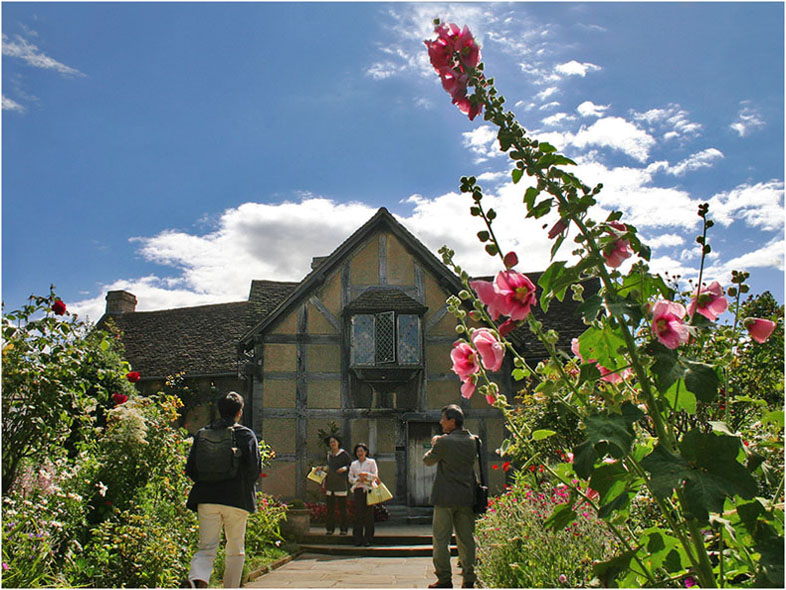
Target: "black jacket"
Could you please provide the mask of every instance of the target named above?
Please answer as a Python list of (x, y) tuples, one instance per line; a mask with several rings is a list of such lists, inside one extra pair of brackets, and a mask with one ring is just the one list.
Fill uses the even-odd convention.
[(188, 496), (187, 508), (196, 511), (199, 503), (209, 503), (226, 505), (244, 509), (252, 513), (256, 511), (255, 483), (261, 472), (261, 460), (256, 435), (250, 428), (234, 423), (232, 419), (222, 420), (204, 428), (211, 428), (219, 425), (223, 427), (235, 425), (236, 442), (241, 452), (240, 468), (237, 476), (229, 480), (217, 482), (196, 482), (194, 448), (193, 444), (189, 455), (186, 467), (186, 474), (195, 482)]

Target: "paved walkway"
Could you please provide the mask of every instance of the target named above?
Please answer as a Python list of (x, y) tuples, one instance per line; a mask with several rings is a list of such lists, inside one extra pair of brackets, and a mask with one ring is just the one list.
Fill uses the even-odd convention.
[[(261, 576), (244, 586), (251, 588), (425, 588), (436, 579), (433, 570), (432, 558), (419, 556), (401, 557), (347, 556), (304, 553), (291, 561)], [(376, 537), (391, 535), (431, 535), (431, 525), (401, 525), (390, 523), (378, 523), (376, 529)], [(460, 588), (462, 582), (456, 557), (452, 557), (451, 561), (454, 574), (453, 579), (454, 587)], [(321, 534), (324, 530), (319, 527), (312, 527), (311, 533)]]
[[(386, 558), (364, 557), (349, 557), (313, 554), (305, 553), (284, 565), (261, 576), (243, 587), (256, 588), (425, 588), (436, 579), (433, 573), (433, 565), (430, 557), (390, 557)], [(461, 587), (461, 577), (458, 573), (457, 558), (453, 557), (451, 561), (454, 574), (452, 583), (456, 589)]]

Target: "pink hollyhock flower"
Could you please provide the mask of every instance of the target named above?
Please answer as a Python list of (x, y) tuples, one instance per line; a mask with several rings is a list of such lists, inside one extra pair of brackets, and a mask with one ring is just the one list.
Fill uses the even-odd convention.
[(462, 381), (466, 381), (472, 375), (478, 372), (480, 367), (478, 361), (477, 354), (470, 344), (460, 340), (454, 343), (450, 356), (453, 363), (452, 370), (459, 376)]
[(680, 344), (688, 341), (689, 337), (688, 327), (684, 325), (683, 320), (686, 314), (685, 307), (679, 303), (663, 300), (659, 300), (654, 305), (652, 309), (653, 314), (652, 327), (652, 332), (663, 345), (672, 350), (677, 348)]
[(132, 371), (127, 373), (126, 377), (129, 382), (134, 383), (140, 381), (141, 377), (140, 373), (137, 371)]
[(452, 101), (459, 109), (461, 113), (468, 115), (469, 120), (472, 121), (482, 110), (482, 104), (473, 104), (468, 98), (464, 97), (464, 98), (455, 99)]
[(440, 77), (443, 87), (448, 94), (450, 94), (455, 104), (466, 96), (467, 82), (468, 78), (466, 74), (457, 72), (451, 69), (447, 68), (440, 73)]
[(510, 270), (497, 273), (494, 285), (494, 289), (499, 295), (503, 313), (515, 321), (526, 319), (530, 312), (532, 305), (537, 304), (536, 293), (536, 287), (528, 277), (515, 271)]
[[(612, 268), (616, 268), (620, 266), (624, 260), (630, 257), (633, 253), (628, 240), (619, 239), (613, 242), (604, 248), (602, 253), (607, 265)], [(627, 225), (617, 222), (609, 222), (608, 225), (612, 228), (621, 232), (627, 232)]]
[(491, 394), (487, 394), (486, 396), (486, 400), (489, 405), (493, 405), (496, 400), (496, 399), (495, 395)]
[(692, 317), (697, 312), (712, 321), (714, 321), (728, 308), (728, 302), (724, 296), (723, 289), (717, 281), (714, 281), (704, 289), (698, 287), (695, 294), (688, 307), (688, 314)]
[(693, 577), (688, 577), (684, 579), (684, 584), (686, 588), (690, 588), (696, 586), (696, 583)]
[(480, 60), (480, 49), (476, 43), (473, 36), (466, 25), (456, 38), (454, 46), (459, 55), (459, 60), (462, 67), (466, 69), (472, 69), (476, 68)]
[(560, 574), (558, 578), (558, 581), (563, 584), (566, 584), (567, 582), (567, 576), (564, 574)]
[(118, 393), (112, 393), (112, 398), (116, 405), (120, 405), (124, 403), (128, 400), (128, 396), (124, 394)]
[(754, 340), (759, 343), (763, 343), (767, 341), (773, 332), (776, 325), (775, 322), (766, 319), (752, 318), (745, 318), (742, 323), (748, 331), (751, 337)]
[(52, 307), (52, 311), (57, 315), (63, 315), (66, 311), (66, 305), (63, 301), (58, 299), (53, 303)]
[(504, 347), (490, 330), (486, 328), (481, 328), (473, 332), (471, 336), (472, 342), (479, 353), (484, 368), (490, 371), (495, 372), (499, 370), (504, 359), (505, 353)]
[(519, 263), (518, 258), (515, 252), (511, 251), (506, 254), (503, 259), (503, 262), (506, 268), (509, 269), (514, 267)]
[(473, 379), (471, 377), (463, 382), (460, 390), (461, 392), (461, 396), (466, 399), (470, 399), (474, 393), (476, 388), (476, 385)]

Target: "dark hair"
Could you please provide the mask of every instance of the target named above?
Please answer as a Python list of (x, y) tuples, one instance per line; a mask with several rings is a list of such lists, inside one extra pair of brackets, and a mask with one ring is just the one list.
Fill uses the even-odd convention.
[(228, 393), (223, 397), (218, 400), (217, 405), (220, 416), (224, 419), (234, 419), (238, 412), (244, 408), (244, 399), (237, 393), (233, 391)]
[(325, 445), (329, 446), (330, 444), (330, 440), (331, 438), (335, 439), (338, 443), (339, 447), (341, 447), (342, 443), (342, 442), (338, 435), (333, 434), (326, 436), (323, 440)]
[(447, 420), (454, 419), (457, 428), (463, 428), (464, 416), (462, 409), (458, 405), (454, 404), (448, 404), (441, 410)]
[(365, 451), (367, 456), (370, 454), (368, 446), (364, 443), (362, 442), (356, 444), (353, 450), (353, 454), (356, 458), (357, 456), (357, 449), (362, 447)]

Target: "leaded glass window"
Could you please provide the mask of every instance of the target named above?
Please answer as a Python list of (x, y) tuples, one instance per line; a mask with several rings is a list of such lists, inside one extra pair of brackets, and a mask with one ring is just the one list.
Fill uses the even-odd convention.
[(351, 344), (350, 362), (351, 366), (365, 366), (369, 367), (394, 364), (401, 365), (417, 365), (421, 363), (421, 348), (420, 317), (414, 314), (400, 314), (391, 311), (374, 314), (358, 314), (351, 317)]
[(376, 364), (395, 363), (396, 359), (395, 313), (391, 311), (383, 313), (376, 314), (375, 321)]
[(398, 364), (420, 364), (420, 320), (418, 316), (413, 314), (402, 314), (398, 316)]
[(351, 365), (374, 365), (375, 361), (374, 326), (374, 315), (354, 315), (351, 320), (352, 329), (351, 336)]

